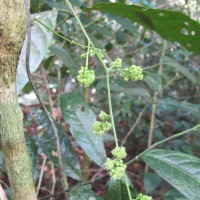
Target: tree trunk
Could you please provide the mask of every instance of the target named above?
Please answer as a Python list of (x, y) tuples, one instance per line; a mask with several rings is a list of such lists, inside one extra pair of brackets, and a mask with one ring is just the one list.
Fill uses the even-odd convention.
[(23, 116), (18, 103), (16, 91), (16, 69), (21, 48), (24, 40), (26, 25), (24, 0), (0, 0), (0, 6), (1, 10), (0, 15), (0, 134), (2, 142), (2, 147), (8, 175), (13, 194), (13, 200), (36, 200), (36, 196), (35, 191), (32, 173), (30, 158), (27, 151), (26, 146), (23, 129)]

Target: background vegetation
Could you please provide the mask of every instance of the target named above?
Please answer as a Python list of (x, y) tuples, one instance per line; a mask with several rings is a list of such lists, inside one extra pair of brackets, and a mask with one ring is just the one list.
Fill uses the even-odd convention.
[[(185, 1), (165, 0), (154, 1), (142, 0), (132, 0), (132, 2), (118, 1), (114, 5), (107, 1), (89, 1), (73, 0), (72, 3), (91, 39), (98, 48), (105, 49), (111, 59), (122, 58), (124, 68), (133, 64), (142, 66), (145, 75), (143, 81), (135, 82), (124, 82), (122, 78), (113, 74), (111, 78), (111, 90), (114, 115), (119, 140), (127, 149), (128, 153), (127, 162), (132, 159), (154, 143), (193, 127), (199, 123), (200, 117), (199, 113), (200, 61), (200, 28), (199, 21), (200, 9), (198, 0)], [(95, 120), (101, 110), (108, 112), (108, 102), (107, 97), (105, 75), (100, 64), (94, 56), (90, 61), (89, 66), (94, 69), (97, 77), (94, 83), (88, 88), (84, 88), (75, 80), (78, 72), (85, 62), (80, 55), (85, 52), (81, 47), (74, 45), (74, 41), (87, 46), (87, 42), (70, 10), (62, 0), (32, 0), (31, 5), (32, 18), (37, 18), (49, 28), (69, 39), (67, 41), (48, 30), (42, 25), (35, 21), (32, 28), (32, 43), (31, 66), (35, 83), (42, 99), (45, 103), (55, 120), (59, 133), (61, 144), (64, 171), (66, 175), (66, 184), (68, 191), (69, 199), (88, 199), (92, 194), (95, 199), (123, 200), (128, 199), (123, 181), (116, 181), (110, 180), (105, 171), (100, 168), (105, 160), (106, 155), (111, 156), (110, 152), (114, 147), (114, 137), (109, 133), (103, 136), (104, 147), (100, 138), (96, 139), (92, 133), (90, 123)], [(54, 136), (48, 120), (42, 111), (23, 70), (24, 63), (22, 58), (18, 66), (17, 87), (21, 108), (24, 114), (24, 129), (32, 161), (38, 196), (42, 200), (46, 196), (54, 194), (50, 199), (62, 199), (58, 166)], [(150, 195), (156, 200), (184, 200), (189, 195), (184, 196), (175, 189), (169, 183), (176, 186), (174, 182), (169, 179), (168, 183), (150, 168), (145, 165), (144, 161), (139, 160), (128, 165), (127, 172), (130, 182), (133, 186), (132, 193), (145, 193)], [(160, 145), (159, 149), (165, 149), (170, 151), (154, 150), (143, 159), (158, 173), (159, 169), (154, 168), (156, 160), (155, 155), (163, 155), (173, 158), (172, 149), (186, 154), (175, 154), (174, 163), (169, 164), (160, 162), (161, 168), (170, 171), (180, 161), (184, 159), (192, 161), (193, 156), (199, 157), (199, 143), (200, 139), (197, 133), (192, 132), (184, 136)], [(182, 183), (188, 180), (194, 194), (196, 185), (200, 179), (193, 183), (193, 177), (184, 178), (180, 171), (173, 171), (174, 177), (178, 179), (182, 177)], [(10, 192), (1, 153), (1, 179), (8, 196)], [(190, 169), (198, 169), (200, 161), (196, 160), (193, 166), (187, 166), (186, 171)], [(81, 105), (86, 112), (77, 112), (76, 108)], [(133, 3), (138, 6), (128, 7), (124, 3)], [(35, 14), (44, 11), (48, 11), (42, 14)], [(93, 6), (92, 10), (86, 9)], [(154, 158), (155, 162), (151, 163)]]

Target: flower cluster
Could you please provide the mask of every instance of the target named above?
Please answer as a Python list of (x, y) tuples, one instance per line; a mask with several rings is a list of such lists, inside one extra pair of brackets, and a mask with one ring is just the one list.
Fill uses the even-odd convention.
[(95, 134), (100, 135), (101, 135), (110, 130), (111, 126), (111, 124), (109, 122), (105, 121), (101, 122), (99, 121), (95, 121), (93, 125), (93, 130)]
[(127, 155), (125, 147), (115, 147), (111, 152), (114, 157), (118, 159), (122, 159), (126, 157)]
[(122, 159), (126, 157), (127, 154), (125, 148), (123, 147), (114, 147), (116, 148), (111, 151), (111, 152), (114, 157), (114, 159), (113, 160), (109, 158), (108, 157), (105, 163), (104, 162), (104, 166), (109, 172), (111, 177), (115, 178), (113, 179), (119, 179), (123, 177), (121, 176), (124, 176), (127, 165), (123, 163)]
[(121, 76), (123, 77), (125, 81), (131, 80), (135, 81), (144, 79), (143, 78), (143, 76), (141, 67), (134, 65), (132, 65), (132, 66), (123, 70), (120, 75)]
[(122, 59), (118, 58), (111, 64), (111, 68), (115, 70), (117, 70), (121, 68), (122, 64)]
[(145, 195), (144, 195), (140, 193), (141, 194), (137, 195), (136, 199), (133, 200), (152, 200), (152, 197)]
[(104, 166), (109, 172), (111, 177), (115, 179), (120, 179), (125, 173), (126, 167), (127, 167), (124, 163), (123, 165), (123, 161), (118, 159), (111, 160), (110, 158), (107, 158), (106, 163), (105, 161)]
[[(95, 50), (94, 49), (90, 49), (89, 52), (89, 56), (92, 57), (95, 55)], [(103, 52), (101, 51), (103, 50), (98, 50), (97, 48), (97, 51), (100, 57), (103, 58), (104, 56)], [(81, 53), (81, 58), (86, 58), (87, 56), (87, 52), (82, 54)]]
[(95, 75), (94, 70), (91, 70), (86, 67), (82, 66), (78, 73), (77, 80), (81, 83), (82, 83), (84, 87), (89, 87), (89, 86), (95, 79)]
[(100, 135), (101, 135), (106, 132), (110, 130), (111, 126), (111, 123), (107, 121), (111, 120), (110, 119), (110, 115), (109, 115), (104, 112), (102, 110), (99, 116), (99, 117), (101, 121), (95, 121), (93, 125), (93, 130), (95, 134)]
[(99, 115), (100, 120), (105, 121), (110, 121), (111, 118), (110, 115), (106, 114), (105, 112), (101, 111)]

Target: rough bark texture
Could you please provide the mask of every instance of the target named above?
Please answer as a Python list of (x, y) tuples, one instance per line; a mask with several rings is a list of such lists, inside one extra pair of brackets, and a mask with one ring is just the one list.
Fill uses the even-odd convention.
[(23, 129), (23, 117), (17, 99), (15, 82), (16, 78), (16, 68), (20, 52), (23, 42), (25, 33), (26, 25), (25, 13), (24, 0), (0, 0), (0, 6), (1, 10), (0, 15), (0, 132), (2, 143), (3, 152), (9, 179), (13, 194), (13, 200), (36, 200), (33, 178), (32, 173), (31, 164), (29, 156), (27, 152)]

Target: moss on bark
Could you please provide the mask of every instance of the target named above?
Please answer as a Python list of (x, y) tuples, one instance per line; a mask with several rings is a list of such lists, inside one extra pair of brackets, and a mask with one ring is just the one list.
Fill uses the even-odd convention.
[(23, 129), (23, 117), (17, 99), (15, 82), (16, 78), (16, 69), (20, 52), (24, 39), (26, 24), (25, 13), (24, 0), (4, 0), (0, 2), (1, 11), (0, 14), (0, 85), (0, 131), (4, 156), (5, 161), (9, 179), (11, 186), (14, 200), (36, 200), (36, 196), (35, 192), (33, 179), (30, 159), (27, 152)]

